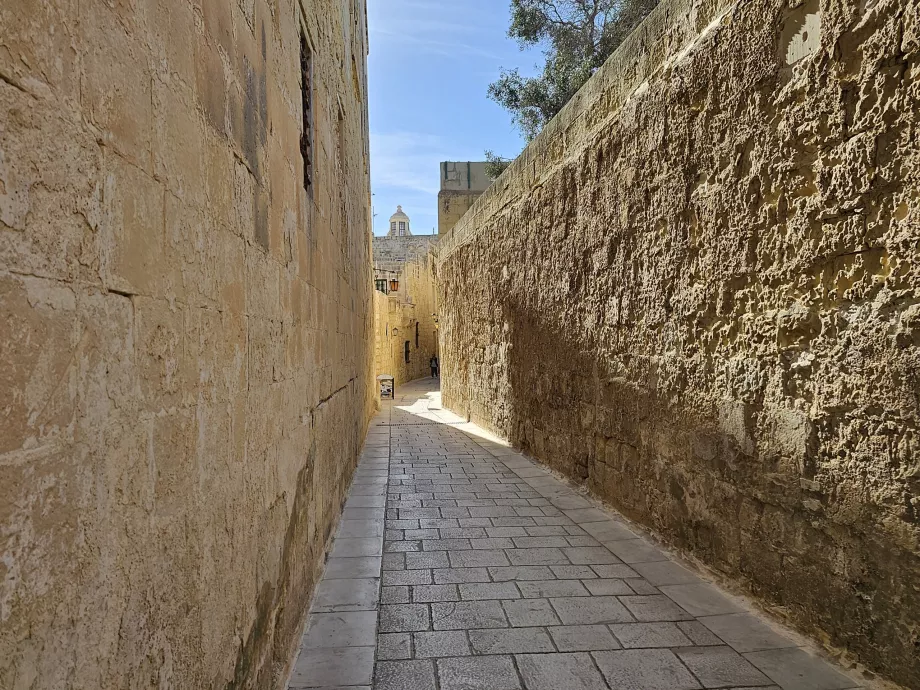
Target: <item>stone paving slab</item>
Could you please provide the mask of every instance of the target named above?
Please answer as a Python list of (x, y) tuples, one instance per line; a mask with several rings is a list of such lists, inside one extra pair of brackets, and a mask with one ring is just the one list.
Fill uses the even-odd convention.
[(575, 690), (850, 690), (860, 683), (806, 649), (794, 637), (639, 534), (639, 530), (490, 435), (440, 407), (440, 397), (430, 378), (400, 388), (396, 402), (386, 402), (372, 424), (326, 567), (317, 590), (288, 688), (335, 690)]

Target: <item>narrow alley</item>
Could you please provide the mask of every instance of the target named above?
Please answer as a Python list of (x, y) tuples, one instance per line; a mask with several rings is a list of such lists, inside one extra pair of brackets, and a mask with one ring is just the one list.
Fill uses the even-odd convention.
[(0, 690), (920, 690), (920, 0), (116, 0), (0, 0)]
[(385, 401), (372, 423), (320, 586), (317, 591), (288, 688), (404, 690), (629, 690), (690, 690), (698, 688), (763, 688), (791, 690), (837, 690), (860, 685), (816, 656), (797, 639), (665, 552), (611, 511), (605, 510), (493, 436), (442, 407), (436, 381), (428, 377), (398, 389), (395, 402)]

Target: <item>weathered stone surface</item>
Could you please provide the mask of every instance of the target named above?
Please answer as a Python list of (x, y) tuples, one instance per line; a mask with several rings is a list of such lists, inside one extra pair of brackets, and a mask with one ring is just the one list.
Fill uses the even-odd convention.
[[(754, 595), (779, 606), (800, 629), (848, 650), (874, 669), (909, 687), (920, 686), (920, 473), (917, 444), (920, 338), (918, 229), (920, 225), (920, 20), (917, 0), (706, 1), (669, 0), (659, 8), (438, 245), (444, 404), (485, 425), (749, 588)], [(630, 564), (658, 559), (610, 546)]]
[[(366, 114), (364, 4), (311, 0), (305, 13), (291, 0), (77, 3), (70, 0), (0, 2), (0, 543), (0, 688), (278, 687), (291, 663), (327, 542), (355, 465), (373, 405), (373, 377)], [(314, 49), (314, 189), (308, 198), (301, 181), (301, 21)]]

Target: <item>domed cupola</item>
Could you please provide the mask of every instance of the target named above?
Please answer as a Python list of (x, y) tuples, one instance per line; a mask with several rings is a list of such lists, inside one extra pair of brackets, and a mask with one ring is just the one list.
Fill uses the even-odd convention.
[(410, 219), (403, 211), (401, 206), (397, 206), (397, 212), (390, 217), (390, 227), (388, 235), (392, 237), (397, 236), (411, 236), (412, 234), (410, 230)]

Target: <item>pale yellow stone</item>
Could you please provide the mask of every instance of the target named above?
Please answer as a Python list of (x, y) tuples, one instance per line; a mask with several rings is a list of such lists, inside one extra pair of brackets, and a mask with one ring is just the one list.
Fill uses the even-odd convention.
[(920, 261), (917, 217), (920, 156), (917, 135), (920, 3), (913, 1), (665, 0), (437, 245), (444, 405), (508, 439), (749, 590), (803, 631), (846, 651), (879, 674), (908, 687), (920, 687), (920, 656), (916, 654), (920, 541), (917, 459)]
[[(37, 4), (12, 0), (0, 9), (0, 388), (0, 688), (281, 687), (297, 647), (307, 607), (374, 407), (374, 355), (365, 102), (355, 96), (353, 75), (334, 55), (364, 67), (367, 46), (340, 25), (365, 22), (363, 3), (316, 1), (236, 4), (215, 0), (118, 2), (89, 7), (67, 0)], [(316, 162), (312, 198), (304, 191), (301, 158), (300, 29), (310, 34), (314, 52)]]

